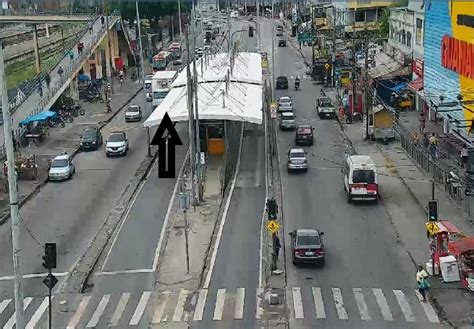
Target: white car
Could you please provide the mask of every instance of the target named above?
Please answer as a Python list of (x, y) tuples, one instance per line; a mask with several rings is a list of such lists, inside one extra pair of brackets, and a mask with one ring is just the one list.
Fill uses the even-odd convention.
[(48, 180), (51, 181), (55, 180), (56, 181), (60, 181), (67, 180), (71, 178), (75, 172), (75, 167), (72, 161), (72, 157), (67, 154), (63, 154), (57, 156), (52, 160), (49, 171), (48, 176)]
[(234, 11), (230, 13), (230, 18), (238, 18), (239, 16), (238, 12), (236, 11)]
[(280, 107), (292, 107), (292, 101), (291, 97), (287, 96), (283, 96), (279, 98), (278, 105)]
[[(139, 121), (137, 122), (141, 121), (142, 117), (142, 112), (140, 106), (136, 105), (132, 105), (128, 107), (125, 113), (125, 120), (126, 122)], [(151, 93), (146, 93), (149, 94)]]
[(152, 81), (153, 75), (146, 75), (145, 78), (145, 89), (150, 89), (152, 85)]
[(115, 155), (126, 155), (129, 149), (129, 144), (128, 139), (124, 131), (117, 131), (111, 133), (106, 143), (106, 155), (107, 157)]

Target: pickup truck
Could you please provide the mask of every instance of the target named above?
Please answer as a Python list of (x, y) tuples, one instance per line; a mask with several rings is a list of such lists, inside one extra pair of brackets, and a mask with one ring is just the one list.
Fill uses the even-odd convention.
[(322, 119), (325, 118), (334, 119), (336, 115), (336, 111), (334, 106), (330, 98), (328, 97), (319, 97), (316, 101), (316, 108), (318, 116)]

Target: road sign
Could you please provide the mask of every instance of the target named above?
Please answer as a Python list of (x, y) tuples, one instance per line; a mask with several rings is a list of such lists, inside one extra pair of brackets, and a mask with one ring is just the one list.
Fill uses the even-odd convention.
[(270, 106), (271, 112), (271, 118), (277, 118), (277, 106), (276, 102), (272, 102)]
[(43, 281), (43, 282), (49, 289), (53, 289), (55, 285), (56, 285), (58, 281), (56, 277), (52, 274), (51, 273), (47, 275)]
[(277, 221), (276, 221), (273, 220), (268, 222), (267, 227), (270, 232), (274, 234), (278, 232), (279, 228), (279, 225)]
[(302, 32), (298, 34), (298, 41), (301, 42), (310, 42), (314, 41), (315, 37), (312, 33), (306, 32)]
[(327, 62), (325, 65), (326, 66), (324, 66), (326, 70), (329, 70), (330, 66)]
[(430, 221), (429, 221), (425, 223), (425, 226), (427, 230), (431, 236), (434, 235), (440, 231), (440, 229), (436, 222)]

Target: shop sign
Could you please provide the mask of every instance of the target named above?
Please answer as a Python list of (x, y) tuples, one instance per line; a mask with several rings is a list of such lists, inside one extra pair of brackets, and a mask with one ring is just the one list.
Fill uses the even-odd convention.
[(442, 66), (459, 74), (470, 79), (474, 79), (474, 44), (463, 41), (446, 35), (442, 37), (441, 54), (441, 60)]
[(412, 63), (412, 70), (419, 78), (423, 77), (424, 66), (424, 62), (423, 59), (415, 59)]

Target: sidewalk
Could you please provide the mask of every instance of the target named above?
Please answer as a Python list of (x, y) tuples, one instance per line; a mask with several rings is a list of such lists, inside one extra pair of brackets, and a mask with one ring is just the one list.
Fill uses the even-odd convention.
[[(65, 128), (61, 127), (49, 128), (50, 136), (41, 144), (35, 147), (25, 147), (20, 149), (21, 155), (35, 155), (38, 166), (38, 177), (35, 181), (18, 180), (18, 187), (20, 206), (37, 194), (46, 183), (48, 171), (48, 160), (65, 151), (74, 156), (78, 153), (80, 134), (84, 128), (96, 126), (104, 127), (131, 99), (135, 97), (142, 88), (142, 85), (128, 79), (124, 81), (123, 90), (129, 90), (125, 93), (116, 92), (112, 97), (111, 105), (113, 110), (112, 113), (105, 113), (105, 103), (89, 103), (79, 102), (85, 111), (85, 115), (76, 117), (73, 123), (67, 123)], [(0, 191), (0, 225), (6, 222), (10, 213), (8, 192), (7, 194), (2, 188)]]

